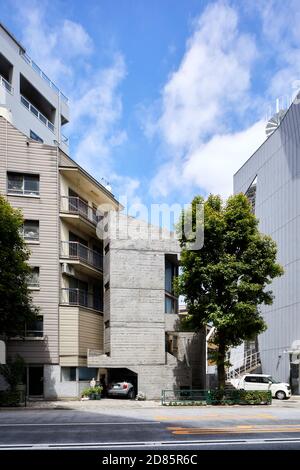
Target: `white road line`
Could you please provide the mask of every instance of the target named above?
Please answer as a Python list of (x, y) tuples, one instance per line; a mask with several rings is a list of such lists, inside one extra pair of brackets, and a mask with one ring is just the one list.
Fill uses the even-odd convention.
[(56, 423), (2, 423), (1, 422), (0, 427), (12, 427), (19, 426), (17, 427), (36, 426), (84, 426), (117, 425), (149, 425), (160, 424), (162, 423), (158, 421), (138, 422), (127, 422), (123, 421), (125, 422), (83, 422), (85, 423), (79, 422)]
[(116, 443), (112, 442), (86, 443), (72, 443), (56, 444), (52, 443), (38, 444), (16, 444), (0, 445), (0, 450), (36, 450), (45, 449), (49, 450), (62, 449), (87, 449), (91, 448), (102, 449), (123, 449), (139, 447), (155, 447), (178, 446), (185, 446), (196, 445), (200, 446), (221, 445), (238, 445), (242, 444), (249, 445), (257, 444), (261, 445), (269, 443), (300, 443), (300, 438), (271, 438), (267, 439), (237, 439), (207, 440), (163, 441), (154, 441), (140, 442), (136, 441), (132, 442), (120, 442)]

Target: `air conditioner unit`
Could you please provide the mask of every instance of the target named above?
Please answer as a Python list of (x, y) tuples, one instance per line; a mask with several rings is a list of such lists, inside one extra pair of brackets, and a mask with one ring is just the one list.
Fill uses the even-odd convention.
[(62, 273), (65, 274), (73, 276), (75, 275), (75, 271), (73, 266), (72, 266), (67, 263), (62, 263)]

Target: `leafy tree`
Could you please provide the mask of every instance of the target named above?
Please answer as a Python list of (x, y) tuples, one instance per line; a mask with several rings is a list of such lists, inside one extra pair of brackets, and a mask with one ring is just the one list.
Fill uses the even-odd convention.
[[(245, 340), (251, 340), (266, 329), (266, 325), (259, 311), (259, 306), (263, 304), (270, 305), (273, 300), (272, 292), (266, 288), (274, 278), (283, 274), (283, 269), (276, 261), (277, 250), (275, 242), (268, 236), (261, 234), (258, 229), (258, 221), (253, 214), (247, 197), (241, 193), (230, 197), (225, 204), (219, 196), (210, 195), (205, 202), (200, 196), (194, 198), (190, 210), (183, 213), (177, 228), (182, 249), (181, 262), (182, 272), (176, 281), (176, 287), (177, 293), (185, 296), (188, 313), (185, 323), (196, 330), (208, 324), (215, 326), (214, 342), (218, 346), (217, 359), (218, 384), (221, 389), (225, 387), (225, 376), (226, 356), (229, 348), (239, 345)], [(191, 227), (195, 231), (204, 229), (204, 246), (198, 250), (189, 249), (186, 234), (181, 235), (180, 229), (191, 212), (193, 217)], [(204, 225), (196, 227), (196, 212), (197, 204), (204, 204)]]
[(25, 369), (25, 362), (23, 358), (19, 355), (17, 355), (14, 360), (9, 359), (6, 365), (0, 365), (0, 374), (4, 377), (10, 388), (10, 391), (15, 391), (18, 385), (22, 383), (24, 377)]
[(31, 271), (27, 261), (29, 257), (29, 252), (20, 233), (23, 221), (20, 211), (13, 209), (3, 196), (0, 196), (0, 335), (5, 337), (24, 334), (24, 329), (25, 323), (29, 323), (33, 321), (38, 311), (32, 304), (28, 289), (28, 277)]

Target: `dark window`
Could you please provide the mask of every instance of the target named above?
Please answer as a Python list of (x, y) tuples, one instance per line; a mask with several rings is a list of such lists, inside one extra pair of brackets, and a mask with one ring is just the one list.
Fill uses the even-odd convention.
[(39, 267), (33, 267), (31, 270), (31, 272), (28, 278), (28, 287), (33, 288), (38, 288), (39, 286)]
[(261, 383), (261, 379), (260, 377), (250, 376), (246, 376), (245, 378), (245, 382), (256, 383)]
[(174, 293), (174, 279), (178, 274), (178, 267), (176, 263), (172, 262), (172, 260), (166, 257), (165, 260), (165, 313), (177, 313), (178, 309), (178, 300)]
[(104, 322), (105, 328), (109, 328), (110, 326), (110, 321), (108, 320)]
[(31, 130), (30, 131), (30, 138), (38, 142), (42, 143), (44, 142), (42, 138), (37, 135), (36, 133)]
[(106, 292), (110, 287), (110, 282), (109, 281), (105, 283), (104, 288)]
[(105, 247), (104, 250), (106, 255), (109, 251), (110, 249), (110, 244), (108, 243)]
[(43, 331), (43, 316), (40, 315), (36, 317), (36, 318), (33, 322), (26, 325), (25, 334), (26, 337), (43, 337), (44, 332)]
[(97, 376), (97, 372), (98, 370), (99, 369), (95, 368), (79, 367), (79, 381), (89, 381), (93, 379), (93, 377), (96, 381)]
[(65, 382), (66, 381), (76, 381), (76, 367), (61, 367), (61, 381)]
[(29, 195), (39, 195), (39, 175), (26, 174), (16, 173), (9, 172), (7, 175), (8, 179), (8, 186), (7, 188), (8, 194)]

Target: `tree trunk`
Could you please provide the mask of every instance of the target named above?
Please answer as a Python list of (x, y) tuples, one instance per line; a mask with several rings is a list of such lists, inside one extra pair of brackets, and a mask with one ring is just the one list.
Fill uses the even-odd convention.
[(224, 389), (225, 387), (225, 368), (226, 348), (225, 343), (222, 341), (219, 342), (218, 353), (217, 369), (218, 379), (218, 388), (220, 389)]

